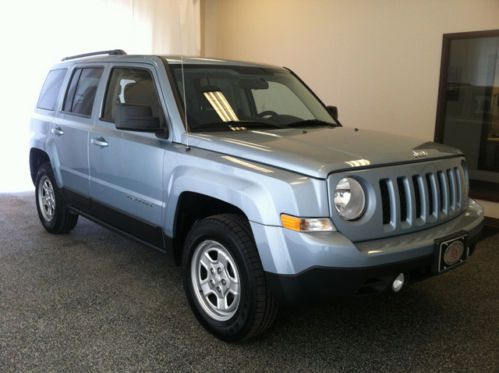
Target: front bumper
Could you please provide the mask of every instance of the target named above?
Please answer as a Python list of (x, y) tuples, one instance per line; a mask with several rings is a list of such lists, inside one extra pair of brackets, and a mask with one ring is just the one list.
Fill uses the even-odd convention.
[(284, 303), (296, 303), (335, 296), (359, 294), (387, 290), (396, 275), (403, 272), (409, 276), (409, 280), (417, 280), (431, 275), (436, 240), (460, 232), (467, 232), (471, 255), (479, 238), (483, 223), (483, 209), (471, 199), (469, 205), (461, 215), (446, 223), (414, 233), (377, 240), (353, 243), (339, 232), (305, 234), (287, 230), (280, 227), (272, 227), (251, 223), (259, 252), (268, 281), (275, 295)]

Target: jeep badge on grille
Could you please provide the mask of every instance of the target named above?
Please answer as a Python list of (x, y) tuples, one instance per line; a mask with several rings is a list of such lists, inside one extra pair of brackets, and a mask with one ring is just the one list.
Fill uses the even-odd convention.
[(416, 151), (414, 150), (412, 151), (414, 158), (418, 159), (420, 158), (424, 158), (428, 156), (428, 152), (424, 151)]

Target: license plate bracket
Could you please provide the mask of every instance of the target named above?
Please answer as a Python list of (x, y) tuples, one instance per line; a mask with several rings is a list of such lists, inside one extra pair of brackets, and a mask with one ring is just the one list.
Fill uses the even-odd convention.
[(460, 233), (435, 240), (435, 257), (432, 269), (434, 273), (442, 273), (454, 268), (464, 263), (469, 255), (469, 247), (467, 243), (468, 234), (464, 232), (460, 232)]

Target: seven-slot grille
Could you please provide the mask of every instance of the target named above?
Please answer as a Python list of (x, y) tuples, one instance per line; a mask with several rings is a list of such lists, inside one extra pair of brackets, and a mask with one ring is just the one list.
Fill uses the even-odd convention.
[(393, 177), (380, 179), (379, 183), (381, 196), (383, 225), (386, 231), (398, 229), (405, 229), (416, 226), (420, 226), (430, 223), (435, 223), (440, 220), (444, 220), (456, 214), (462, 210), (464, 185), (464, 175), (462, 167), (453, 167), (414, 175)]

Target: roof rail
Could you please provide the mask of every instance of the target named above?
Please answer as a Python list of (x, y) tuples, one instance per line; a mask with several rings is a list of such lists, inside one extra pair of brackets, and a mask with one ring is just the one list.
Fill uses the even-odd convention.
[(63, 61), (81, 58), (93, 56), (102, 55), (124, 55), (128, 54), (123, 50), (119, 49), (114, 49), (116, 50), (110, 50), (100, 51), (82, 54), (71, 56), (65, 57), (61, 60)]

